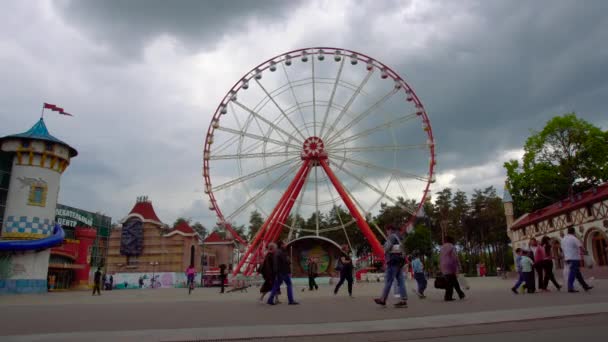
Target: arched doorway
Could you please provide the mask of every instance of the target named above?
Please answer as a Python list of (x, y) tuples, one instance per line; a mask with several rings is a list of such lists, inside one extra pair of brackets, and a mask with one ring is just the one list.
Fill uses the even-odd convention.
[(193, 246), (191, 246), (190, 251), (190, 263), (191, 265), (195, 265), (195, 247)]
[(599, 266), (608, 266), (608, 242), (605, 234), (597, 230), (592, 232), (590, 238), (591, 246), (591, 250), (595, 263)]

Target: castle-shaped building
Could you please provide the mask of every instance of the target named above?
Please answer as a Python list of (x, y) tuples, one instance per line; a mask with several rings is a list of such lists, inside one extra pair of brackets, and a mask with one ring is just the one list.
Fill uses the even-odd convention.
[(0, 275), (0, 293), (38, 293), (47, 291), (47, 277), (49, 262), (50, 248), (63, 241), (63, 231), (54, 224), (61, 176), (70, 164), (71, 159), (77, 155), (77, 150), (50, 134), (42, 117), (27, 132), (0, 137), (0, 221), (2, 230), (0, 248), (3, 253), (3, 268)]

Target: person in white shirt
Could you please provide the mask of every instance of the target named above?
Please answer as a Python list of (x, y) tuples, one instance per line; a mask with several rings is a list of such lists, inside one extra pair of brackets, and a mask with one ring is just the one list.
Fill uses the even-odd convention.
[(568, 292), (573, 293), (580, 292), (574, 289), (574, 283), (575, 277), (581, 285), (585, 291), (588, 291), (594, 287), (588, 285), (585, 281), (580, 270), (581, 258), (581, 252), (583, 249), (582, 244), (579, 239), (575, 235), (575, 227), (569, 227), (567, 232), (569, 233), (562, 239), (561, 245), (566, 263), (569, 267), (568, 284)]

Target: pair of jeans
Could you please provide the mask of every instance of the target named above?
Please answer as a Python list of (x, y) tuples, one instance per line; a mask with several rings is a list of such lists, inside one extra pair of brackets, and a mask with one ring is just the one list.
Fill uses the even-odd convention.
[(309, 278), (309, 290), (318, 289), (318, 286), (316, 282), (316, 276), (313, 275), (309, 275), (308, 280)]
[(544, 278), (543, 289), (547, 289), (548, 287), (549, 281), (551, 281), (556, 288), (560, 290), (561, 287), (558, 283), (553, 272), (553, 261), (549, 259), (547, 259), (542, 261), (542, 265), (544, 272)]
[(353, 280), (353, 275), (352, 270), (353, 269), (349, 268), (344, 269), (344, 267), (340, 272), (340, 279), (334, 290), (334, 294), (337, 294), (340, 288), (343, 284), (346, 280), (347, 281), (348, 287), (348, 292), (350, 296), (352, 296)]
[(574, 290), (574, 282), (575, 278), (581, 285), (584, 289), (588, 289), (589, 285), (585, 281), (580, 270), (580, 266), (581, 262), (580, 260), (567, 260), (567, 264), (569, 265), (568, 286), (568, 290), (570, 291)]
[(534, 271), (530, 271), (532, 272), (523, 272), (523, 275), (525, 283), (526, 288), (528, 293), (533, 293), (535, 292), (534, 281), (535, 283), (534, 276)]
[(518, 290), (521, 285), (526, 281), (524, 272), (520, 271), (518, 272), (519, 276), (517, 281), (513, 287), (513, 289)]
[(465, 293), (461, 290), (459, 282), (456, 274), (446, 274), (444, 275), (447, 281), (447, 283), (444, 300), (452, 300), (453, 298), (453, 293), (455, 289), (461, 299), (465, 297)]
[(538, 277), (538, 289), (540, 290), (545, 289), (544, 284), (544, 278), (543, 280), (544, 274), (544, 269), (541, 261), (537, 263), (535, 263), (533, 267)]
[(407, 294), (405, 288), (405, 281), (401, 266), (393, 265), (387, 265), (385, 276), (385, 285), (383, 290), (381, 299), (385, 302), (387, 300), (393, 281), (397, 280), (397, 284), (399, 288), (400, 295), (402, 300), (407, 300)]
[(424, 295), (424, 292), (427, 287), (427, 281), (426, 277), (424, 273), (414, 273), (414, 277), (417, 283), (418, 289), (418, 293), (422, 295)]
[(274, 300), (275, 296), (279, 293), (280, 287), (282, 283), (286, 283), (285, 284), (287, 288), (288, 303), (294, 303), (293, 291), (291, 278), (289, 274), (279, 274), (273, 282), (273, 287), (267, 302), (269, 304), (274, 304)]

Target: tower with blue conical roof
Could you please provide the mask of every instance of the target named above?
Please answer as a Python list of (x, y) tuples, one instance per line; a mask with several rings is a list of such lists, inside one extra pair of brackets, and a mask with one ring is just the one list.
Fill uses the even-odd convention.
[[(29, 130), (23, 133), (10, 135), (0, 138), (0, 150), (4, 159), (10, 161), (8, 188), (2, 221), (2, 232), (0, 240), (33, 240), (46, 238), (52, 234), (61, 176), (69, 165), (71, 159), (77, 155), (77, 151), (69, 145), (50, 134), (43, 119), (41, 118)], [(18, 293), (47, 292), (47, 275), (49, 262), (50, 248), (39, 250), (13, 252), (10, 258), (11, 267), (7, 279), (3, 279), (1, 292)]]

